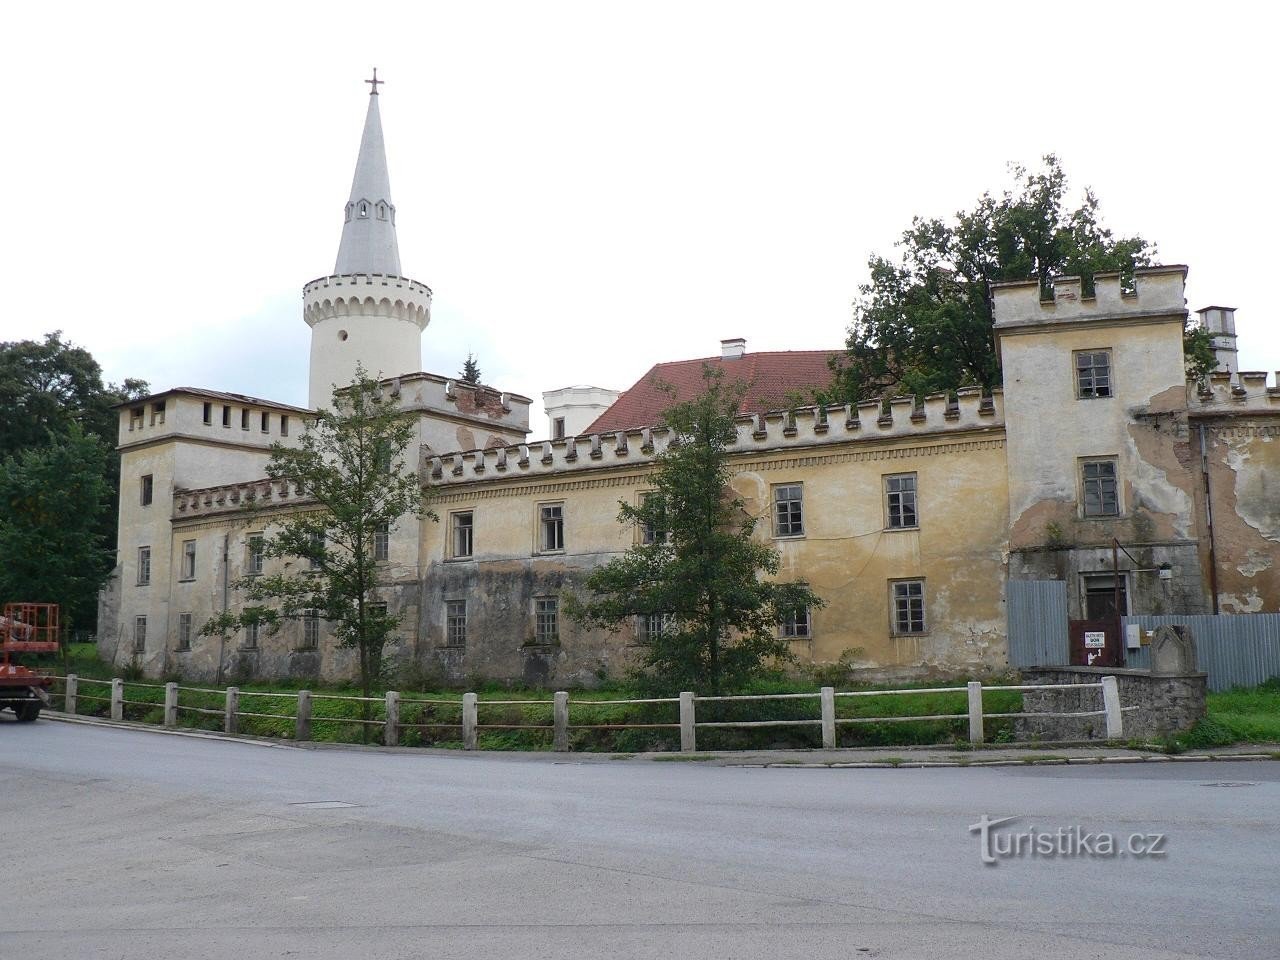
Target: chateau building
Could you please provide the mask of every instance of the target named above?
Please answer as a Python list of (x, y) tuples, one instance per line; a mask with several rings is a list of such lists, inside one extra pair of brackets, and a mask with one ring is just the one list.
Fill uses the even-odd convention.
[[(778, 626), (801, 662), (844, 662), (886, 675), (921, 675), (997, 671), (1008, 665), (1007, 606), (1011, 582), (1048, 579), (1065, 584), (1069, 617), (1083, 621), (1131, 613), (1247, 613), (1280, 611), (1280, 386), (1237, 368), (1233, 310), (1218, 306), (1201, 310), (1221, 366), (1203, 385), (1185, 380), (1183, 350), (1186, 266), (1143, 267), (1127, 290), (1117, 274), (1098, 275), (1087, 292), (1078, 278), (1059, 277), (1048, 300), (1036, 281), (996, 284), (992, 294), (1004, 389), (798, 409), (789, 398), (827, 380), (829, 351), (749, 353), (743, 340), (725, 340), (719, 357), (661, 363), (625, 392), (581, 385), (545, 393), (550, 438), (530, 440), (529, 398), (420, 371), (420, 337), (430, 321), (431, 289), (402, 273), (375, 85), (370, 102), (333, 273), (303, 286), (304, 316), (312, 331), (309, 407), (321, 407), (363, 364), (419, 425), (410, 460), (433, 496), (439, 521), (404, 519), (379, 540), (381, 598), (401, 622), (391, 654), (456, 681), (476, 675), (562, 685), (622, 673), (659, 622), (639, 622), (613, 633), (581, 627), (562, 617), (563, 594), (644, 534), (617, 523), (618, 501), (637, 502), (649, 488), (653, 458), (668, 442), (659, 414), (670, 401), (660, 382), (690, 397), (707, 363), (747, 385), (732, 451), (733, 491), (758, 520), (756, 535), (781, 553), (781, 579), (805, 579), (826, 605)], [(270, 565), (256, 548), (275, 516), (305, 506), (305, 493), (263, 477), (271, 443), (295, 443), (310, 410), (214, 390), (175, 388), (126, 405), (120, 411), (121, 490), (116, 572), (100, 603), (99, 645), (114, 662), (137, 661), (151, 676), (173, 671), (204, 680), (234, 675), (338, 678), (355, 672), (351, 652), (335, 648), (323, 622), (301, 621), (271, 636), (248, 633), (223, 641), (198, 635), (204, 620), (241, 602), (233, 583)]]

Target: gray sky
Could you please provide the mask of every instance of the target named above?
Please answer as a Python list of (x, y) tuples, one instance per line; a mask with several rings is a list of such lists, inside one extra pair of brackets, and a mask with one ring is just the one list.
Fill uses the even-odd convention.
[(1005, 164), (1058, 152), (1075, 188), (1094, 187), (1108, 225), (1158, 242), (1161, 261), (1189, 263), (1188, 306), (1236, 305), (1242, 369), (1280, 368), (1280, 330), (1271, 320), (1274, 237), (1280, 214), (1275, 182), (1278, 15), (1266, 4), (1087, 4), (1039, 4), (595, 3), (24, 4), (6, 11), (6, 52), (0, 63), (7, 135), (0, 166), (8, 191), (0, 251), (8, 286), (0, 339), (36, 337), (57, 328), (96, 354), (110, 379), (144, 377), (155, 387), (204, 386), (305, 403), (309, 332), (301, 317), (301, 285), (332, 270), (364, 114), (370, 66), (388, 81), (381, 100), (404, 272), (434, 289), (433, 321), (423, 337), (424, 369), (452, 375), (472, 349), (489, 384), (529, 395), (578, 382), (625, 388), (655, 362), (716, 354), (721, 337), (746, 336), (750, 350), (840, 347), (871, 251), (888, 251), (913, 214), (947, 215), (1010, 183)]

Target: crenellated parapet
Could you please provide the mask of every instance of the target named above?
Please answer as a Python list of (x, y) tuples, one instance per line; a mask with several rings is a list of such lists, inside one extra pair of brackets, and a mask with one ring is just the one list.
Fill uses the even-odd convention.
[(1135, 269), (1133, 289), (1125, 289), (1119, 272), (1094, 274), (1092, 292), (1086, 295), (1081, 276), (1065, 276), (1053, 278), (1050, 298), (1044, 299), (1037, 279), (1000, 282), (991, 284), (994, 321), (997, 330), (1053, 324), (1073, 320), (1163, 317), (1171, 315), (1186, 316), (1184, 287), (1187, 270), (1185, 265), (1162, 265)]
[(407, 278), (374, 273), (328, 276), (311, 281), (304, 286), (304, 320), (313, 328), (322, 320), (352, 317), (389, 317), (414, 323), (422, 330), (429, 324), (432, 292), (425, 284)]
[(172, 519), (177, 520), (221, 515), (242, 511), (250, 504), (255, 504), (261, 508), (272, 506), (294, 506), (314, 502), (298, 483), (264, 479), (254, 480), (196, 489), (179, 489), (174, 491), (172, 502)]
[(1276, 372), (1273, 383), (1268, 383), (1269, 377), (1266, 372), (1243, 371), (1236, 374), (1225, 372), (1211, 373), (1204, 382), (1191, 381), (1187, 382), (1188, 405), (1192, 415), (1230, 415), (1256, 413), (1280, 414), (1280, 371)]
[[(897, 397), (885, 402), (877, 398), (853, 404), (808, 407), (737, 417), (732, 455), (808, 449), (851, 442), (910, 441), (1004, 426), (1003, 394), (998, 388), (986, 397), (978, 387), (960, 389), (954, 399), (942, 392), (921, 398)], [(666, 427), (643, 428), (494, 447), (423, 457), (421, 470), (424, 483), (442, 484), (463, 483), (502, 475), (541, 476), (571, 471), (644, 464), (666, 449), (670, 436)]]

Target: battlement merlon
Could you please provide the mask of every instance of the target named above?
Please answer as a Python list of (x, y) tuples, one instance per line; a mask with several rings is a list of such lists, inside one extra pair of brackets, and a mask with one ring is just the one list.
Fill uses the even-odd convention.
[(1263, 371), (1242, 371), (1237, 374), (1227, 371), (1214, 371), (1203, 382), (1187, 381), (1187, 395), (1189, 412), (1192, 417), (1208, 417), (1250, 415), (1280, 415), (1280, 371), (1275, 372), (1274, 383), (1268, 383), (1268, 374)]
[(1081, 278), (1077, 276), (1056, 277), (1052, 280), (1053, 295), (1051, 299), (1041, 299), (1040, 283), (1035, 279), (992, 283), (991, 288), (995, 329), (1000, 332), (1026, 327), (1048, 326), (1066, 321), (1147, 320), (1174, 317), (1184, 319), (1187, 315), (1185, 292), (1186, 266), (1177, 264), (1137, 268), (1134, 273), (1135, 291), (1123, 290), (1119, 272), (1098, 273), (1094, 277), (1093, 296), (1085, 296)]
[[(803, 408), (737, 417), (735, 441), (728, 446), (732, 456), (811, 451), (836, 444), (944, 440), (950, 436), (990, 431), (1004, 433), (1003, 393), (998, 388), (985, 398), (980, 387), (960, 388), (953, 403), (945, 392), (918, 398), (870, 399), (859, 403)], [(442, 454), (424, 453), (420, 464), (423, 484), (450, 485), (500, 477), (539, 477), (618, 466), (643, 466), (666, 448), (669, 437), (666, 427), (649, 427)]]

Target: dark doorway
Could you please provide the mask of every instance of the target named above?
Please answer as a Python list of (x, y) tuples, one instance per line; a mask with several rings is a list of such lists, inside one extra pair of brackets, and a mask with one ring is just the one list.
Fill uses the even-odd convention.
[(1121, 575), (1118, 582), (1119, 610), (1116, 609), (1116, 578), (1110, 574), (1084, 576), (1084, 614), (1086, 620), (1095, 621), (1114, 619), (1117, 615), (1124, 616), (1128, 614), (1127, 586), (1125, 576)]

